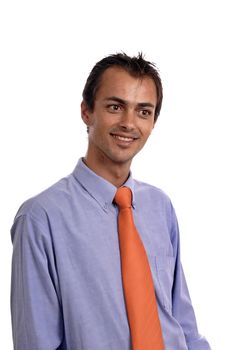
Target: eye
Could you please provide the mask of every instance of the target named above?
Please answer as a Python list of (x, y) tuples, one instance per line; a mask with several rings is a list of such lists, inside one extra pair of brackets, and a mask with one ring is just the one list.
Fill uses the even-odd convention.
[(117, 104), (109, 104), (108, 106), (107, 104), (107, 109), (111, 112), (117, 112), (121, 110), (121, 106)]
[(139, 110), (139, 115), (144, 118), (146, 118), (152, 115), (152, 111), (148, 109), (143, 109)]

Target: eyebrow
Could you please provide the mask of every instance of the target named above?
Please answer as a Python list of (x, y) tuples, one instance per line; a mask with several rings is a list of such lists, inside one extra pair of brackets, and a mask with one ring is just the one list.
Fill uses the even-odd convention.
[[(123, 105), (127, 105), (128, 103), (128, 101), (115, 96), (110, 96), (112, 97), (108, 97), (103, 100), (108, 101), (114, 101), (119, 103)], [(141, 102), (136, 104), (140, 107), (148, 107), (155, 108), (155, 105), (149, 102)]]

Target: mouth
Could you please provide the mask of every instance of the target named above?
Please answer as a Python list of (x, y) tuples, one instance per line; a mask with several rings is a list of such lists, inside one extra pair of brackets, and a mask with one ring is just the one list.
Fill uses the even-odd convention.
[(114, 135), (112, 134), (111, 136), (118, 140), (125, 142), (130, 142), (134, 141), (134, 138), (120, 136), (118, 135)]
[(128, 144), (131, 143), (137, 139), (137, 137), (129, 136), (125, 136), (117, 134), (115, 134), (111, 133), (110, 135), (115, 139), (118, 141)]

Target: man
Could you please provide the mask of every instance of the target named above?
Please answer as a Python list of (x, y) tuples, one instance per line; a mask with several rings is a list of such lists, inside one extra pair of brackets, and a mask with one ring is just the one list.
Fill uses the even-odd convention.
[[(154, 65), (144, 60), (141, 54), (131, 58), (124, 54), (117, 54), (106, 57), (96, 64), (88, 77), (83, 93), (81, 114), (88, 131), (88, 149), (85, 157), (79, 161), (73, 173), (40, 194), (24, 203), (17, 213), (12, 230), (12, 239), (14, 248), (12, 267), (12, 318), (14, 346), (18, 350), (52, 350), (57, 349), (80, 350), (158, 350), (210, 350), (206, 340), (198, 334), (195, 318), (180, 260), (179, 234), (175, 212), (168, 197), (159, 189), (133, 179), (130, 168), (133, 157), (141, 150), (152, 131), (160, 111), (162, 100), (161, 80)], [(124, 207), (123, 199), (119, 198), (125, 192), (132, 202)], [(135, 237), (134, 248), (129, 239)]]

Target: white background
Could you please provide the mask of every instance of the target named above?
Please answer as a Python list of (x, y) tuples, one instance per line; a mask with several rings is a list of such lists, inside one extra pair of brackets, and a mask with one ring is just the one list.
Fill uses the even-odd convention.
[(132, 168), (135, 178), (154, 184), (169, 194), (176, 209), (181, 231), (182, 259), (200, 330), (209, 340), (213, 350), (233, 349), (233, 314), (234, 310), (233, 255), (233, 202), (234, 188), (233, 151), (234, 147), (233, 134), (234, 102), (233, 95), (234, 69), (233, 36), (234, 31), (232, 1), (181, 0), (143, 1), (85, 1), (24, 1), (2, 1), (0, 6), (0, 90), (0, 103), (1, 123), (0, 132), (1, 172), (1, 195), (0, 274), (1, 278), (0, 297), (0, 310), (1, 348), (12, 349), (9, 303), (10, 285), (11, 244), (9, 230), (18, 207), (27, 198), (39, 192), (73, 170), (79, 157), (84, 155), (87, 143), (86, 129), (80, 118), (81, 93), (87, 76), (93, 65), (104, 56), (122, 50), (131, 55), (143, 50), (147, 59), (154, 61), (160, 69), (164, 87), (164, 99), (163, 108), (154, 132), (145, 148), (136, 158)]

